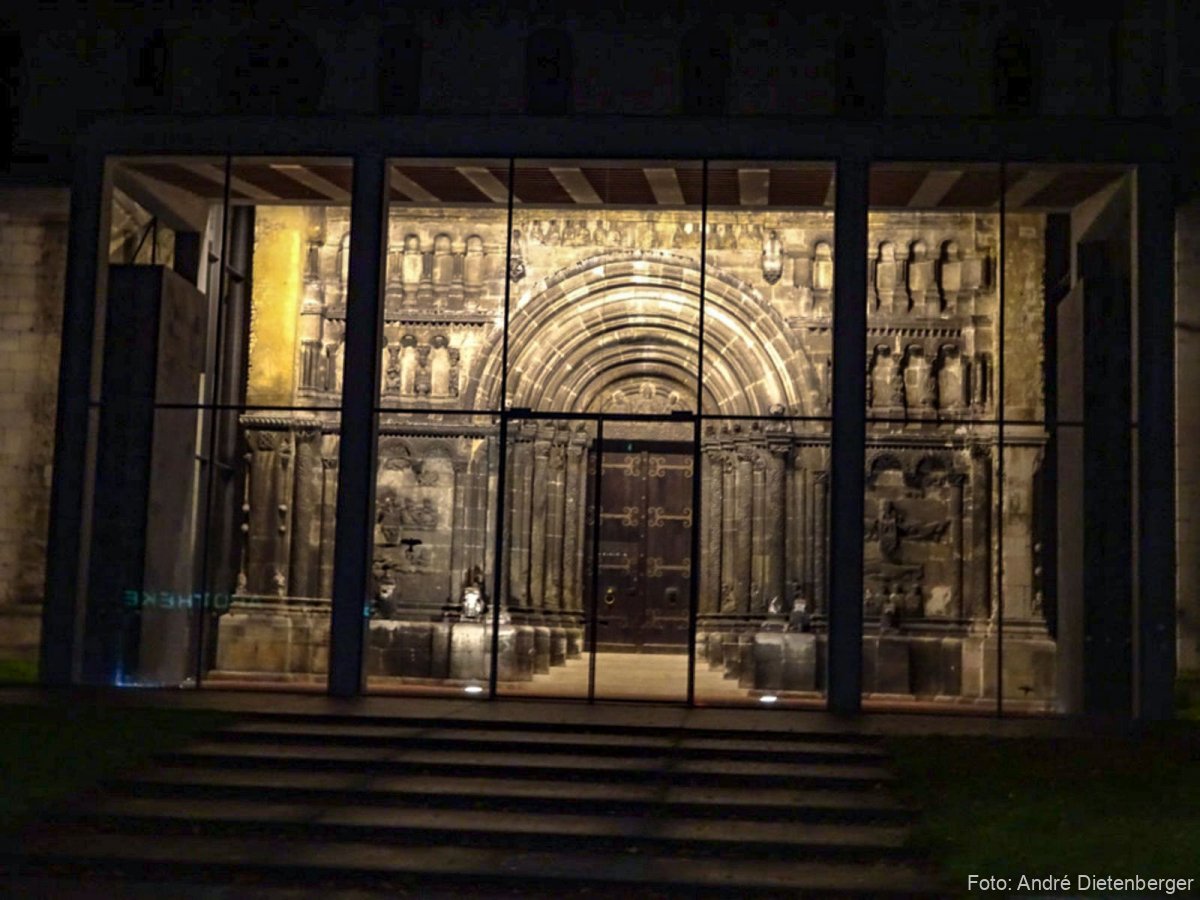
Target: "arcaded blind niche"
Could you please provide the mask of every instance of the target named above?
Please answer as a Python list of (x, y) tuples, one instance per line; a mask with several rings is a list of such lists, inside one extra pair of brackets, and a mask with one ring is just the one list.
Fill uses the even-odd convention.
[[(494, 685), (500, 694), (685, 699), (690, 676), (698, 702), (821, 701), (825, 687), (830, 568), (829, 498), (836, 180), (833, 165), (795, 162), (414, 160), (391, 160), (379, 355), (372, 587), (364, 601), (365, 676), (370, 689), (441, 692)], [(1090, 610), (1081, 604), (1083, 573), (1103, 552), (1069, 527), (1083, 500), (1074, 473), (1084, 431), (1128, 444), (1129, 417), (1083, 415), (1081, 387), (1103, 377), (1099, 351), (1079, 353), (1083, 325), (1119, 302), (1128, 262), (1129, 178), (1120, 170), (880, 163), (871, 168), (868, 233), (863, 682), (870, 703), (940, 708), (1050, 710), (1077, 706)], [(161, 320), (154, 425), (146, 424), (150, 461), (119, 468), (151, 473), (125, 523), (92, 540), (95, 560), (115, 559), (112, 536), (145, 549), (144, 564), (94, 569), (115, 608), (93, 591), (92, 632), (121, 638), (97, 656), (128, 679), (321, 684), (327, 664), (345, 338), (349, 299), (350, 167), (332, 160), (124, 161), (114, 182), (113, 259), (131, 269), (173, 268), (162, 276), (110, 273), (109, 317), (121, 279), (147, 278), (195, 321)], [(193, 348), (162, 371), (163, 348), (185, 345)], [(196, 400), (162, 400), (167, 382)]]

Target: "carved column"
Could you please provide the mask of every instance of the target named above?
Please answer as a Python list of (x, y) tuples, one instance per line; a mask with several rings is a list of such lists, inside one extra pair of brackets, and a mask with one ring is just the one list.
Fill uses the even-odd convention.
[(965, 596), (964, 615), (973, 618), (989, 618), (991, 609), (991, 548), (992, 544), (991, 451), (987, 445), (978, 444), (971, 447), (971, 489), (967, 504), (971, 531), (969, 538), (970, 570), (966, 580), (970, 586)]
[(530, 606), (530, 522), (533, 493), (533, 450), (532, 431), (537, 428), (527, 423), (520, 423), (512, 450), (512, 475), (509, 503), (510, 524), (508, 529), (510, 550), (510, 567), (508, 591), (509, 599), (521, 606)]
[(467, 460), (459, 455), (452, 460), (453, 481), (450, 529), (450, 541), (449, 604), (458, 604), (462, 596), (462, 582), (465, 565), (466, 544), (470, 539), (470, 527), (468, 523), (468, 514), (470, 487)]
[(290, 563), (288, 576), (289, 592), (292, 596), (312, 597), (316, 595), (319, 578), (318, 570), (321, 535), (320, 507), (323, 471), (321, 466), (319, 441), (321, 434), (319, 428), (301, 425), (292, 432), (295, 446), (292, 500)]
[(786, 499), (786, 561), (785, 578), (796, 587), (806, 597), (810, 595), (806, 583), (807, 559), (805, 541), (807, 535), (805, 507), (804, 472), (801, 459), (795, 448), (791, 446), (785, 459), (785, 480), (784, 491)]
[(735, 544), (739, 529), (737, 499), (737, 464), (735, 450), (725, 449), (720, 452), (720, 476), (722, 480), (722, 526), (721, 559), (720, 610), (723, 614), (737, 612), (735, 581), (736, 577), (736, 555)]
[(827, 587), (828, 581), (827, 575), (828, 559), (827, 547), (828, 539), (828, 500), (829, 472), (824, 471), (815, 473), (813, 478), (814, 494), (813, 512), (815, 537), (814, 546), (814, 600), (816, 611), (828, 611)]
[(769, 601), (767, 576), (768, 560), (771, 548), (767, 530), (767, 450), (760, 446), (752, 449), (752, 504), (751, 561), (750, 590), (747, 611), (758, 615), (765, 611), (765, 604)]
[(964, 569), (966, 549), (963, 544), (965, 511), (964, 502), (964, 487), (967, 475), (954, 473), (946, 478), (951, 490), (951, 548), (954, 578), (952, 603), (951, 607), (956, 615), (961, 617), (964, 613), (963, 591), (964, 587)]
[(711, 614), (719, 611), (722, 538), (722, 470), (723, 466), (720, 451), (711, 447), (705, 447), (701, 462), (702, 492), (701, 501), (701, 523), (703, 528), (701, 548), (700, 614)]
[(586, 444), (586, 434), (576, 431), (571, 435), (569, 444), (564, 448), (565, 482), (563, 513), (562, 608), (574, 611), (582, 608), (582, 593), (583, 529), (586, 504), (582, 501), (586, 494), (584, 463)]
[(499, 441), (497, 435), (491, 435), (475, 452), (472, 466), (476, 500), (473, 505), (476, 526), (472, 533), (477, 536), (472, 565), (478, 565), (485, 574), (487, 589), (491, 592), (493, 574), (499, 566), (503, 569), (497, 582), (501, 587), (503, 602), (507, 605), (507, 580), (510, 557), (506, 554), (496, 559), (497, 529), (503, 527), (510, 528), (511, 519), (502, 523), (492, 507), (498, 498), (501, 484), (499, 466)]
[(551, 472), (549, 466), (553, 432), (553, 426), (542, 426), (533, 445), (533, 477), (531, 485), (532, 496), (529, 547), (530, 589), (530, 604), (540, 610), (546, 609), (547, 514), (549, 506)]
[(735, 557), (733, 569), (735, 608), (737, 612), (744, 613), (749, 611), (752, 579), (753, 521), (753, 455), (749, 448), (742, 443), (735, 452), (736, 467), (735, 472), (736, 522), (734, 540)]
[(322, 472), (320, 579), (319, 598), (332, 598), (335, 521), (338, 475), (337, 466), (337, 448), (334, 440), (334, 446), (327, 449), (321, 460)]
[(565, 526), (566, 443), (570, 433), (560, 427), (555, 432), (549, 452), (546, 486), (547, 497), (545, 551), (546, 555), (545, 570), (545, 604), (548, 609), (563, 610), (563, 569)]
[(763, 606), (767, 609), (775, 598), (786, 608), (788, 598), (785, 585), (785, 564), (788, 542), (790, 512), (786, 487), (786, 467), (788, 448), (787, 443), (774, 438), (769, 444), (765, 457), (765, 508), (766, 549), (763, 588)]
[(285, 432), (254, 429), (248, 433), (252, 454), (250, 473), (247, 570), (248, 591), (253, 594), (277, 595), (287, 583), (289, 552), (291, 481), (291, 446), (289, 437)]

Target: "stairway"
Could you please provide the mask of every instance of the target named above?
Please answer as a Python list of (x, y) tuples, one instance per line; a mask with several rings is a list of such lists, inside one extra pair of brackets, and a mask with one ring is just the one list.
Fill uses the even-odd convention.
[(874, 741), (857, 735), (586, 724), (314, 715), (294, 713), (251, 716), (180, 751), (160, 755), (149, 769), (108, 782), (100, 791), (28, 829), (4, 861), (19, 895), (58, 897), (569, 897), (934, 896), (938, 891), (932, 874), (904, 845), (911, 812), (890, 797), (888, 759)]

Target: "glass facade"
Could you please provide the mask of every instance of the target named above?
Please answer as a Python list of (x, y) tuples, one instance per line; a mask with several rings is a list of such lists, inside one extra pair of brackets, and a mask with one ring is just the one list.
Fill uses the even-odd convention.
[[(370, 571), (362, 605), (362, 682), (369, 692), (825, 706), (829, 680), (831, 577), (838, 564), (832, 520), (834, 337), (845, 302), (835, 289), (837, 179), (832, 161), (391, 158), (385, 161), (378, 307)], [(1127, 548), (1131, 535), (1133, 242), (1134, 176), (1126, 167), (879, 162), (866, 172), (865, 386), (863, 461), (861, 692), (867, 708), (1025, 713), (1080, 710), (1089, 687), (1089, 636), (1112, 625), (1113, 609), (1081, 600), (1091, 579), (1131, 579), (1131, 559), (1071, 525), (1081, 515), (1105, 516)], [(325, 686), (329, 674), (347, 325), (371, 306), (351, 288), (353, 164), (319, 157), (116, 157), (106, 164), (107, 255), (96, 296), (81, 679), (94, 683)], [(1111, 484), (1110, 504), (1081, 488), (1092, 475)]]

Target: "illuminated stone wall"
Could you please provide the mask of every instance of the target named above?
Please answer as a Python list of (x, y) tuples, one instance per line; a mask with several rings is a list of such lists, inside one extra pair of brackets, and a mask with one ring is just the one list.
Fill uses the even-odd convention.
[[(700, 216), (695, 210), (516, 210), (509, 263), (504, 209), (397, 206), (392, 209), (388, 235), (375, 555), (378, 617), (420, 625), (426, 646), (437, 622), (457, 614), (464, 584), (492, 584), (498, 431), (492, 413), (504, 406), (540, 412), (666, 412), (695, 408), (695, 366), (699, 350)], [(903, 672), (869, 674), (869, 690), (987, 697), (995, 692), (998, 597), (1015, 640), (1006, 645), (1006, 695), (1046, 701), (1054, 694), (1055, 646), (1046, 633), (1033, 501), (1045, 433), (1036, 426), (1013, 430), (998, 444), (1000, 290), (999, 221), (996, 215), (938, 211), (872, 213), (869, 224), (868, 345), (868, 429), (864, 601), (869, 629), (897, 623), (908, 644)], [(828, 416), (833, 295), (833, 216), (827, 211), (710, 210), (705, 277), (705, 414), (761, 417), (761, 422), (706, 422), (702, 484), (701, 642), (708, 649), (802, 599), (819, 618), (828, 603), (827, 430), (786, 416)], [(305, 407), (297, 413), (247, 413), (248, 480), (241, 596), (281, 610), (330, 597), (337, 435), (338, 406), (345, 320), (348, 216), (344, 209), (259, 208), (257, 222), (248, 401)], [(517, 622), (550, 623), (572, 647), (584, 610), (583, 474), (592, 437), (579, 425), (525, 423), (510, 433), (503, 603)], [(1042, 217), (1009, 216), (1003, 407), (1010, 417), (1042, 417)], [(510, 293), (509, 375), (500, 377), (505, 280)], [(270, 668), (304, 668), (281, 649)]]
[(0, 193), (0, 420), (4, 421), (0, 431), (0, 655), (36, 659), (45, 573), (45, 559), (54, 436), (62, 302), (67, 246), (67, 196), (65, 191), (13, 190)]

